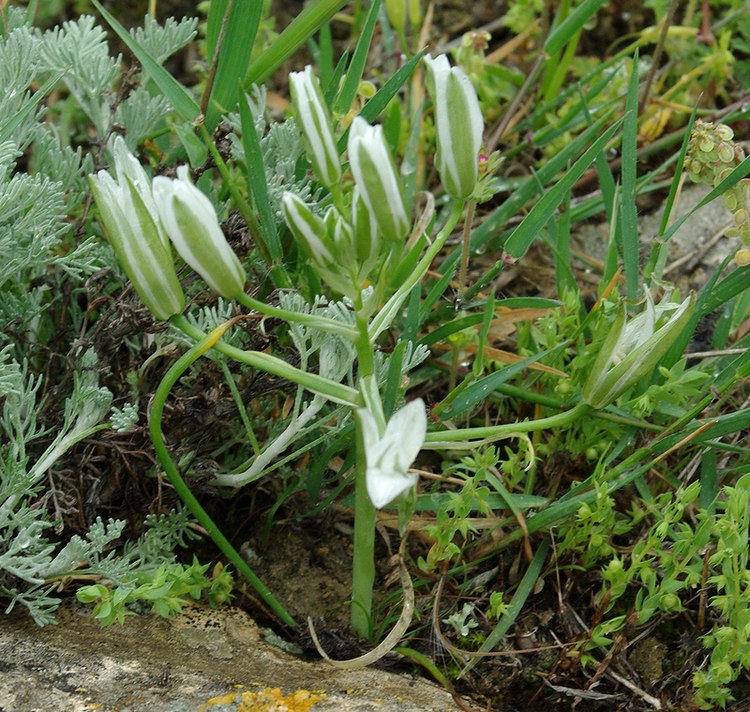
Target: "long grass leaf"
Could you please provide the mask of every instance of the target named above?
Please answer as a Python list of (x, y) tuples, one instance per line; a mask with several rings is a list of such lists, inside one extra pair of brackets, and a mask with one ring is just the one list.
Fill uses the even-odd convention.
[(506, 382), (534, 363), (566, 346), (568, 342), (564, 342), (492, 373), (471, 384), (459, 395), (455, 398), (451, 404), (443, 413), (442, 418), (447, 419), (453, 418), (478, 404), (490, 395), (496, 387)]
[[(381, 113), (411, 75), (424, 54), (423, 49), (396, 71), (365, 105), (359, 115), (369, 122), (373, 122)], [(337, 146), (340, 152), (345, 151), (349, 128), (339, 139)]]
[(24, 104), (18, 112), (4, 123), (0, 128), (0, 142), (9, 140), (18, 127), (27, 122), (38, 105), (51, 89), (55, 86), (62, 76), (62, 74), (57, 74), (48, 79)]
[(519, 258), (523, 256), (531, 244), (539, 235), (553, 212), (564, 199), (566, 194), (580, 178), (596, 157), (606, 146), (620, 128), (620, 120), (611, 126), (596, 140), (592, 144), (555, 185), (547, 191), (513, 232), (505, 244), (506, 251), (515, 258)]
[(350, 62), (343, 85), (334, 105), (334, 112), (341, 114), (347, 113), (352, 105), (362, 78), (381, 4), (380, 0), (372, 0), (359, 38)]
[[(473, 231), (471, 242), (472, 251), (479, 249), (488, 242), (490, 238), (500, 233), (505, 225), (557, 175), (582, 151), (592, 143), (612, 116), (612, 111), (606, 113), (541, 166), (535, 175), (525, 181), (520, 185), (485, 219), (480, 227)], [(460, 255), (460, 250), (455, 250), (442, 263), (439, 270), (443, 274), (455, 268)]]
[(582, 30), (584, 26), (607, 0), (585, 0), (572, 13), (551, 32), (544, 44), (543, 50), (549, 55), (553, 55), (559, 52), (569, 41), (574, 35)]
[(262, 151), (249, 103), (249, 98), (246, 94), (240, 102), (240, 114), (242, 133), (242, 143), (246, 157), (248, 187), (253, 199), (257, 211), (263, 241), (274, 264), (280, 263), (282, 258), (282, 249), (275, 222), (272, 208), (269, 197)]
[(200, 113), (200, 108), (198, 104), (181, 84), (163, 67), (156, 62), (148, 53), (102, 5), (98, 0), (92, 0), (93, 4), (125, 45), (131, 50), (138, 60), (146, 73), (150, 76), (164, 96), (170, 101), (174, 109), (180, 117), (187, 121), (194, 121)]
[(312, 0), (300, 13), (280, 34), (265, 51), (261, 53), (251, 62), (244, 80), (244, 85), (247, 89), (253, 84), (261, 84), (290, 57), (346, 4), (347, 0)]
[(622, 255), (627, 298), (632, 301), (636, 301), (639, 285), (639, 248), (638, 221), (636, 197), (637, 167), (637, 140), (638, 126), (637, 119), (638, 97), (638, 53), (633, 59), (625, 106), (621, 155), (622, 159), (622, 183), (620, 216), (622, 228)]
[[(245, 75), (250, 61), (262, 11), (262, 3), (234, 0), (224, 23), (223, 40), (216, 50), (219, 52), (216, 70), (207, 108), (205, 121), (209, 131), (213, 131), (222, 115), (232, 111), (240, 101), (240, 84)], [(210, 13), (209, 22), (213, 19)]]
[[(527, 599), (532, 592), (540, 575), (550, 547), (550, 542), (547, 538), (538, 548), (532, 561), (522, 579), (504, 615), (479, 648), (479, 652), (491, 652), (516, 621)], [(474, 657), (463, 667), (459, 677), (463, 677), (480, 661), (482, 657)]]

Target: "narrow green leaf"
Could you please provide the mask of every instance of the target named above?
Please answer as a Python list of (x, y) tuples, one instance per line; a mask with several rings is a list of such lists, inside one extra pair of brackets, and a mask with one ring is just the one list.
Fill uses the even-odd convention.
[(261, 84), (290, 57), (346, 4), (347, 0), (312, 0), (300, 13), (281, 33), (266, 50), (259, 55), (251, 62), (246, 74), (244, 82), (245, 88), (249, 88), (252, 84)]
[(473, 383), (458, 396), (453, 401), (451, 405), (442, 415), (443, 419), (453, 418), (471, 408), (489, 396), (499, 385), (503, 384), (534, 363), (566, 346), (568, 342), (563, 342), (551, 348), (503, 368)]
[(708, 510), (712, 505), (718, 494), (719, 486), (719, 480), (717, 470), (717, 452), (712, 448), (707, 448), (704, 452), (701, 458), (700, 481), (701, 485), (700, 498), (700, 505), (703, 510)]
[(679, 151), (672, 181), (667, 199), (664, 205), (662, 219), (659, 230), (659, 236), (664, 235), (668, 227), (672, 209), (681, 183), (684, 161), (688, 148), (692, 129), (697, 115), (698, 106), (697, 103), (692, 112), (684, 131), (684, 137)]
[(122, 41), (133, 53), (139, 61), (145, 72), (151, 77), (162, 93), (172, 104), (175, 111), (186, 121), (193, 121), (200, 115), (200, 107), (182, 85), (163, 67), (156, 62), (109, 12), (104, 8), (98, 0), (90, 0), (102, 16)]
[(562, 49), (574, 35), (582, 30), (584, 26), (607, 0), (584, 0), (569, 16), (552, 31), (545, 42), (543, 49), (549, 55), (554, 55)]
[(273, 263), (277, 264), (281, 262), (282, 256), (282, 248), (276, 226), (273, 210), (270, 203), (262, 152), (251, 109), (248, 104), (249, 98), (245, 94), (240, 102), (240, 114), (242, 133), (242, 144), (244, 149), (247, 169), (247, 179), (249, 191), (253, 198), (258, 215), (263, 240)]
[(334, 112), (341, 114), (346, 114), (352, 105), (362, 78), (380, 8), (381, 0), (372, 0), (359, 38), (350, 62), (343, 85), (334, 106)]
[(470, 327), (481, 323), (483, 318), (482, 313), (472, 314), (472, 315), (454, 319), (443, 324), (438, 328), (422, 337), (419, 341), (420, 344), (428, 346), (445, 341), (450, 335), (461, 331)]
[(480, 377), (484, 370), (484, 348), (488, 341), (489, 337), (489, 333), (495, 313), (494, 288), (490, 294), (489, 294), (482, 314), (483, 318), (478, 340), (476, 355), (472, 367), (472, 372), (475, 377)]
[(547, 191), (513, 232), (505, 244), (505, 250), (514, 257), (519, 258), (523, 256), (531, 244), (539, 235), (554, 211), (563, 200), (566, 194), (580, 178), (596, 157), (603, 150), (619, 128), (621, 119), (605, 130), (602, 134), (583, 154), (554, 186)]
[(433, 286), (423, 301), (420, 310), (419, 324), (423, 324), (429, 315), (437, 301), (442, 297), (449, 285), (456, 270), (452, 270), (443, 275)]
[[(508, 498), (494, 493), (489, 493), (485, 499), (473, 503), (471, 511), (479, 511), (487, 507), (494, 511), (510, 509), (510, 501), (516, 509), (521, 511), (529, 509), (542, 507), (550, 502), (547, 498), (533, 495), (517, 494), (508, 493)], [(445, 492), (438, 492), (417, 495), (415, 511), (446, 511), (455, 496), (451, 493)]]
[(207, 21), (206, 34), (207, 55), (211, 61), (215, 54), (221, 30), (229, 0), (211, 0)]
[[(506, 612), (496, 626), (490, 633), (480, 647), (478, 652), (488, 652), (494, 649), (501, 639), (516, 621), (527, 599), (532, 592), (540, 575), (550, 547), (550, 542), (547, 538), (539, 546), (510, 603)], [(458, 677), (462, 678), (483, 658), (474, 656), (464, 667)]]
[(637, 168), (637, 143), (638, 75), (638, 54), (636, 53), (633, 60), (625, 107), (621, 155), (622, 159), (622, 184), (620, 217), (622, 226), (622, 255), (626, 286), (627, 299), (634, 302), (637, 298), (639, 285), (639, 244), (636, 196)]
[[(424, 53), (423, 49), (395, 72), (369, 101), (365, 105), (359, 115), (371, 123), (377, 118), (415, 70)], [(346, 150), (349, 128), (340, 138), (337, 145), (340, 152)]]
[[(544, 186), (565, 169), (574, 158), (595, 140), (612, 116), (613, 110), (607, 112), (542, 165), (536, 174), (523, 182), (483, 222), (472, 234), (471, 243), (472, 252), (478, 250), (492, 238), (501, 232), (506, 224), (530, 201), (538, 194), (544, 190)], [(455, 268), (460, 256), (460, 250), (456, 249), (441, 264), (439, 271), (444, 274)]]
[[(222, 115), (232, 111), (240, 101), (240, 84), (246, 73), (250, 60), (261, 16), (263, 3), (234, 0), (229, 7), (229, 14), (224, 23), (224, 33), (222, 43), (216, 48), (219, 54), (217, 67), (206, 112), (205, 122), (209, 131), (213, 132)], [(214, 19), (210, 13), (209, 20)]]
[(328, 107), (332, 107), (336, 95), (342, 79), (346, 70), (348, 59), (348, 52), (345, 51), (340, 58), (328, 82), (324, 84), (321, 77), (321, 85), (323, 89), (324, 98)]
[(735, 167), (729, 175), (716, 186), (698, 203), (686, 214), (674, 222), (664, 234), (659, 242), (659, 248), (662, 244), (666, 244), (669, 240), (694, 213), (727, 191), (727, 189), (750, 174), (750, 155)]

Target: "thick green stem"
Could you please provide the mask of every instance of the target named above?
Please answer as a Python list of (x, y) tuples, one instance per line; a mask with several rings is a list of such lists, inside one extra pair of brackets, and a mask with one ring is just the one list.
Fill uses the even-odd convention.
[(370, 638), (372, 621), (372, 594), (375, 575), (374, 546), (376, 511), (368, 495), (366, 485), (366, 455), (359, 422), (357, 428), (356, 451), (355, 500), (354, 542), (352, 576), (352, 595), (351, 624), (355, 633), (361, 637)]
[[(353, 407), (357, 407), (361, 405), (360, 397), (356, 390), (350, 387), (312, 373), (308, 373), (295, 367), (283, 360), (266, 353), (255, 351), (247, 351), (219, 342), (214, 346), (218, 351), (235, 360), (305, 387), (310, 391), (321, 395), (332, 401)], [(170, 318), (170, 323), (181, 331), (195, 340), (200, 341), (206, 336), (202, 331), (192, 324), (183, 315), (177, 315)]]
[(245, 293), (237, 297), (237, 301), (247, 308), (267, 316), (291, 322), (304, 324), (326, 332), (338, 335), (353, 341), (357, 338), (358, 331), (350, 326), (326, 317), (307, 313), (294, 312), (270, 305), (255, 299)]
[(158, 459), (178, 495), (225, 556), (246, 579), (269, 607), (286, 625), (296, 629), (296, 622), (254, 573), (206, 512), (183, 480), (166, 446), (162, 430), (162, 421), (164, 405), (172, 388), (189, 366), (216, 343), (230, 324), (225, 324), (206, 335), (194, 346), (172, 365), (163, 378), (154, 396), (149, 418), (150, 433)]
[[(367, 461), (361, 424), (357, 418), (355, 496), (354, 542), (352, 574), (352, 598), (351, 621), (353, 630), (361, 637), (370, 637), (372, 618), (372, 593), (375, 575), (374, 546), (376, 511), (368, 495), (366, 483)], [(361, 293), (355, 302), (356, 322), (359, 334), (356, 343), (358, 358), (358, 379), (365, 407), (374, 414), (384, 429), (385, 425), (380, 395), (374, 374), (374, 360), (373, 349), (370, 343), (368, 324), (363, 312)]]
[(446, 449), (466, 444), (467, 448), (472, 441), (490, 441), (518, 433), (526, 433), (568, 425), (588, 412), (591, 408), (588, 404), (581, 402), (569, 410), (548, 417), (535, 420), (509, 423), (499, 425), (428, 432), (425, 439), (424, 449)]

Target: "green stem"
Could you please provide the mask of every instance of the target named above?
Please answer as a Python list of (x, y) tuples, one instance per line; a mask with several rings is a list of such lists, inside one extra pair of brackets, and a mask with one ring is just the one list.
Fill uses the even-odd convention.
[(236, 205), (249, 227), (266, 263), (270, 268), (270, 273), (274, 283), (278, 287), (286, 288), (290, 286), (289, 278), (282, 267), (274, 262), (269, 250), (263, 238), (263, 233), (255, 214), (250, 205), (237, 188), (226, 164), (213, 142), (212, 138), (204, 124), (198, 124), (199, 130), (204, 142), (212, 156), (221, 175), (225, 182)]
[(535, 420), (502, 424), (500, 425), (428, 432), (425, 439), (424, 449), (441, 449), (445, 447), (450, 447), (455, 443), (462, 443), (474, 440), (492, 440), (516, 433), (524, 433), (564, 426), (585, 415), (591, 408), (588, 404), (581, 402), (569, 410)]
[(356, 432), (355, 510), (352, 575), (352, 597), (351, 620), (352, 627), (356, 634), (364, 638), (370, 638), (372, 622), (372, 593), (375, 576), (374, 547), (376, 512), (367, 492), (366, 483), (366, 455), (361, 431), (361, 427), (358, 422)]
[(467, 285), (468, 266), (470, 254), (471, 232), (471, 228), (475, 211), (476, 201), (472, 200), (468, 202), (462, 239), (462, 249), (459, 269), (458, 284), (458, 290), (459, 298), (463, 299)]
[[(367, 461), (361, 424), (357, 418), (356, 439), (355, 507), (352, 577), (352, 595), (351, 624), (355, 633), (361, 637), (370, 637), (372, 622), (372, 594), (375, 575), (374, 547), (376, 512), (368, 494), (366, 484)], [(355, 303), (356, 323), (359, 334), (356, 344), (358, 359), (358, 379), (365, 406), (377, 417), (383, 429), (385, 425), (379, 391), (374, 373), (374, 357), (369, 335), (368, 322), (363, 310), (362, 296), (360, 292)]]
[(369, 328), (369, 336), (371, 343), (387, 328), (395, 317), (414, 286), (420, 281), (452, 232), (461, 217), (465, 201), (457, 200), (453, 205), (451, 212), (445, 224), (420, 261), (407, 278), (390, 298), (372, 321)]
[(202, 507), (182, 478), (166, 446), (162, 430), (163, 409), (171, 389), (190, 365), (214, 345), (232, 322), (229, 322), (218, 327), (204, 337), (173, 364), (161, 381), (154, 396), (149, 417), (149, 425), (151, 437), (158, 459), (175, 490), (182, 500), (226, 557), (246, 579), (265, 602), (284, 624), (292, 628), (296, 628), (296, 622), (254, 573)]
[(358, 331), (350, 326), (326, 317), (307, 313), (294, 312), (270, 305), (255, 299), (246, 294), (235, 297), (237, 301), (247, 308), (270, 317), (277, 318), (290, 322), (305, 324), (323, 331), (341, 336), (354, 342), (358, 337)]
[[(312, 373), (308, 373), (295, 367), (283, 360), (266, 353), (255, 351), (247, 351), (219, 342), (214, 346), (218, 351), (235, 360), (305, 387), (310, 391), (321, 395), (332, 401), (353, 407), (358, 407), (362, 404), (360, 397), (356, 390), (350, 387)], [(182, 315), (177, 315), (170, 318), (170, 323), (181, 331), (195, 340), (200, 341), (206, 336), (202, 331), (192, 324)]]

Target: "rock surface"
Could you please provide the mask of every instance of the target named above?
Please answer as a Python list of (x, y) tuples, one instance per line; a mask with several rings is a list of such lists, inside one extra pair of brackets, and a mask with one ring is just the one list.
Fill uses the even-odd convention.
[(72, 602), (60, 608), (57, 625), (39, 628), (22, 613), (0, 616), (0, 712), (251, 712), (338, 712), (355, 711), (444, 712), (459, 709), (447, 692), (422, 680), (379, 670), (340, 671), (323, 662), (304, 662), (263, 641), (261, 629), (241, 610), (227, 607), (219, 610), (191, 607), (185, 615), (166, 620), (151, 616), (131, 616), (124, 624), (102, 629), (89, 613)]

